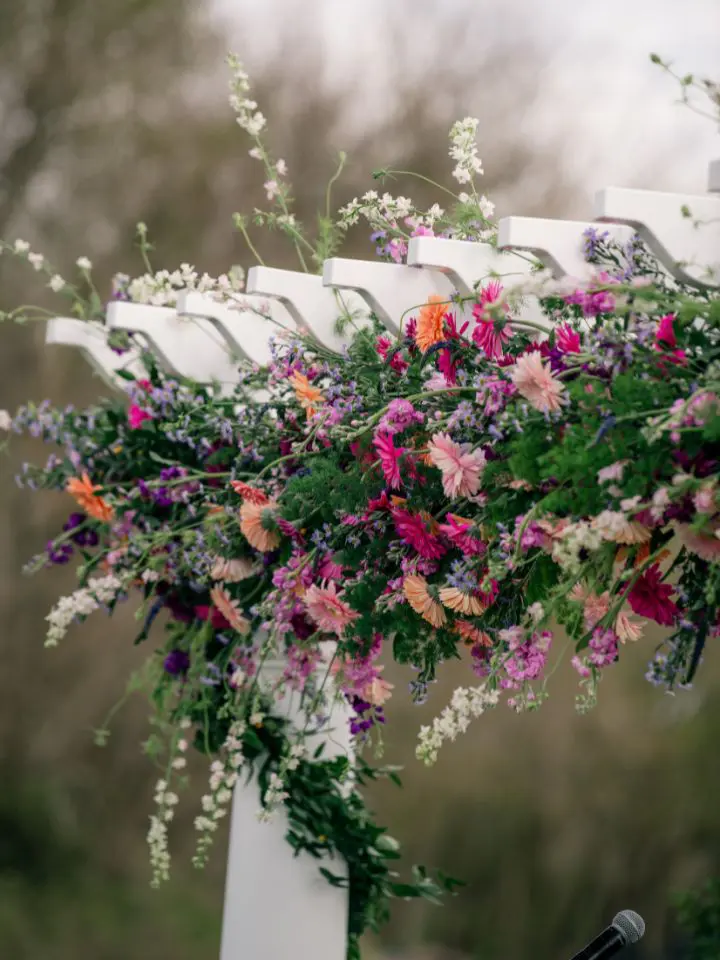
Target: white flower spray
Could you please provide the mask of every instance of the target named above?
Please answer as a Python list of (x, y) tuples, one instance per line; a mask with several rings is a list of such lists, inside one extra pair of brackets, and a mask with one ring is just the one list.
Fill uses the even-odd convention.
[(488, 688), (486, 684), (471, 688), (457, 688), (454, 692), (450, 703), (434, 721), (431, 726), (422, 726), (419, 733), (419, 743), (416, 749), (416, 756), (430, 767), (437, 759), (439, 750), (445, 740), (454, 741), (459, 735), (467, 730), (472, 720), (478, 718), (488, 709), (497, 705), (499, 698), (499, 692)]
[(231, 725), (223, 746), (224, 760), (215, 760), (210, 767), (209, 792), (202, 797), (201, 804), (203, 813), (195, 818), (194, 825), (199, 834), (193, 861), (194, 866), (201, 868), (206, 865), (209, 853), (219, 821), (226, 816), (239, 775), (239, 771), (245, 762), (242, 739), (247, 725), (242, 721), (236, 721)]
[(72, 595), (61, 598), (46, 617), (49, 626), (44, 647), (56, 647), (66, 634), (71, 624), (78, 620), (83, 620), (100, 608), (109, 604), (123, 592), (125, 585), (116, 575), (111, 574), (102, 578), (91, 578), (86, 587), (78, 589)]

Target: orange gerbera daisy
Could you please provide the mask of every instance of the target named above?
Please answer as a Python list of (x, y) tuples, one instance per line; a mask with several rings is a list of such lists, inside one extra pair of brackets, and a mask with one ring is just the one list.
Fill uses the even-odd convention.
[(237, 632), (243, 635), (247, 635), (250, 630), (250, 623), (242, 614), (239, 607), (238, 601), (233, 599), (223, 587), (220, 585), (210, 591), (211, 600), (216, 608)]
[(478, 616), (484, 611), (485, 607), (481, 600), (477, 597), (453, 587), (445, 587), (439, 590), (439, 597), (443, 605), (456, 612), (468, 615)]
[(263, 492), (258, 490), (243, 482), (232, 479), (231, 484), (232, 489), (245, 501), (257, 504), (268, 504), (269, 498)]
[(419, 575), (408, 575), (403, 582), (403, 592), (411, 608), (434, 627), (442, 627), (447, 621), (447, 617), (441, 605), (429, 595), (427, 580)]
[(468, 621), (458, 620), (453, 627), (455, 631), (462, 639), (466, 646), (474, 646), (479, 645), (487, 647), (492, 646), (492, 638), (486, 633)]
[(244, 501), (240, 509), (240, 527), (241, 531), (251, 545), (256, 549), (262, 552), (268, 552), (278, 547), (280, 543), (280, 534), (274, 527), (274, 511), (277, 505), (271, 501), (266, 504), (258, 504)]
[(103, 522), (109, 522), (113, 519), (114, 513), (112, 507), (96, 492), (103, 489), (101, 485), (93, 485), (88, 473), (83, 473), (81, 478), (71, 478), (66, 485), (66, 491), (72, 495), (78, 504), (90, 517)]
[(307, 417), (311, 417), (317, 412), (317, 408), (325, 402), (324, 396), (321, 390), (311, 384), (307, 376), (298, 371), (294, 371), (289, 380), (294, 390), (297, 400), (305, 411)]
[(429, 299), (427, 304), (420, 310), (417, 322), (415, 337), (416, 344), (423, 353), (435, 344), (441, 342), (444, 338), (444, 318), (448, 308), (448, 302), (433, 294)]

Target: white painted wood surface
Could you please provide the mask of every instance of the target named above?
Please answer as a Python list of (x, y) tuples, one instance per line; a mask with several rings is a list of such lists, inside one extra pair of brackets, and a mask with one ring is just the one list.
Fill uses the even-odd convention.
[(286, 307), (300, 328), (312, 335), (322, 346), (334, 352), (341, 353), (351, 338), (348, 334), (338, 331), (338, 318), (345, 312), (358, 327), (366, 323), (369, 314), (367, 307), (359, 296), (324, 287), (321, 276), (255, 265), (248, 271), (247, 290), (249, 294), (276, 299)]
[(509, 217), (500, 220), (498, 232), (498, 245), (504, 249), (526, 251), (534, 256), (558, 279), (569, 277), (585, 280), (591, 276), (593, 268), (584, 257), (583, 233), (590, 228), (596, 228), (600, 233), (607, 231), (611, 240), (623, 244), (631, 239), (635, 232), (630, 226), (524, 217)]
[(331, 258), (324, 263), (323, 282), (326, 287), (356, 291), (392, 334), (398, 335), (409, 318), (427, 303), (430, 297), (436, 296), (449, 302), (454, 292), (453, 283), (439, 271), (426, 269), (422, 270), (401, 264), (388, 263), (379, 261), (360, 261), (343, 258)]
[(146, 340), (161, 365), (172, 375), (193, 379), (203, 383), (215, 380), (219, 382), (226, 393), (231, 393), (237, 380), (237, 358), (227, 341), (212, 321), (195, 317), (181, 317), (175, 308), (150, 306), (119, 301), (114, 301), (107, 306), (107, 327), (139, 333)]
[(295, 332), (297, 325), (289, 312), (279, 301), (247, 296), (241, 298), (239, 306), (222, 304), (207, 294), (188, 292), (179, 295), (177, 307), (178, 313), (186, 317), (205, 318), (214, 324), (236, 354), (262, 367), (267, 365), (271, 360), (270, 338), (284, 331)]
[(106, 334), (100, 325), (86, 322), (77, 318), (55, 317), (47, 322), (45, 342), (51, 345), (66, 345), (79, 349), (99, 375), (115, 389), (127, 388), (128, 382), (118, 375), (118, 371), (125, 370), (138, 377), (143, 377), (143, 369), (134, 348), (120, 356), (108, 346)]
[(596, 211), (599, 220), (629, 224), (638, 232), (668, 271), (680, 281), (700, 286), (716, 286), (720, 284), (720, 276), (708, 277), (707, 266), (716, 267), (720, 261), (720, 197), (711, 195), (695, 196), (634, 189), (608, 188), (597, 194)]

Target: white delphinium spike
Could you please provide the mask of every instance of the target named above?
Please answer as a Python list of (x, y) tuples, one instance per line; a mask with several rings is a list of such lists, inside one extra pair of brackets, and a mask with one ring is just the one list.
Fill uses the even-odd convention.
[(455, 122), (450, 131), (450, 144), (449, 155), (457, 163), (453, 172), (454, 178), (461, 184), (471, 183), (475, 174), (480, 175), (484, 173), (481, 159), (477, 154), (476, 134), (479, 122), (476, 118), (467, 117), (461, 121)]

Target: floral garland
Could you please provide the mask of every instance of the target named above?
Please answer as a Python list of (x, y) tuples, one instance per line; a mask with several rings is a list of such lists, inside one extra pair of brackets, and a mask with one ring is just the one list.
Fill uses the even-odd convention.
[[(708, 641), (720, 633), (720, 298), (715, 291), (687, 288), (669, 279), (636, 238), (621, 248), (594, 229), (584, 237), (585, 255), (596, 271), (590, 284), (557, 284), (540, 269), (523, 289), (504, 290), (501, 276), (486, 279), (471, 296), (411, 305), (400, 337), (391, 336), (376, 320), (338, 317), (350, 342), (338, 356), (300, 332), (278, 329), (267, 368), (241, 363), (233, 392), (170, 378), (143, 352), (144, 379), (123, 370), (130, 405), (109, 399), (84, 411), (28, 405), (0, 425), (58, 446), (43, 467), (24, 465), (21, 485), (68, 491), (78, 507), (29, 570), (80, 558), (78, 590), (51, 610), (46, 646), (56, 646), (71, 624), (132, 594), (140, 596), (142, 624), (135, 643), (146, 641), (161, 610), (170, 614), (164, 642), (134, 685), (146, 687), (157, 714), (149, 751), (162, 768), (148, 837), (155, 885), (169, 876), (168, 832), (191, 744), (213, 759), (197, 831), (196, 865), (202, 866), (242, 770), (256, 773), (263, 820), (283, 806), (292, 848), (337, 861), (337, 872), (321, 866), (327, 881), (350, 888), (349, 958), (359, 957), (358, 937), (384, 920), (391, 896), (435, 898), (455, 882), (417, 868), (412, 883), (401, 883), (393, 869), (398, 846), (373, 820), (358, 791), (367, 780), (397, 771), (308, 750), (309, 741), (349, 709), (351, 732), (359, 744), (382, 743), (383, 705), (392, 692), (379, 660), (384, 649), (415, 671), (411, 696), (422, 702), (444, 660), (464, 658), (477, 683), (458, 690), (434, 722), (420, 731), (417, 755), (426, 763), (505, 694), (512, 709), (537, 709), (547, 696), (555, 629), (561, 625), (573, 644), (580, 711), (593, 706), (603, 674), (653, 621), (670, 631), (647, 670), (650, 681), (673, 688), (691, 684)], [(231, 58), (231, 103), (265, 172), (270, 211), (254, 211), (253, 223), (283, 230), (303, 264), (321, 262), (355, 223), (367, 221), (380, 258), (402, 262), (410, 236), (428, 234), (494, 242), (492, 204), (475, 189), (482, 168), (475, 143), (477, 121), (466, 119), (451, 129), (450, 154), (461, 186), (450, 210), (417, 211), (410, 200), (370, 192), (342, 209), (337, 220), (322, 216), (314, 245), (294, 218), (285, 162), (273, 159), (261, 136), (265, 125), (238, 60)], [(173, 305), (180, 290), (201, 289), (231, 305), (242, 304), (240, 271), (213, 280), (185, 265), (174, 274), (151, 270), (146, 228), (137, 233), (148, 272), (140, 279), (115, 278), (114, 299)], [(80, 257), (78, 284), (69, 284), (21, 240), (5, 248), (47, 274), (49, 288), (71, 299), (76, 314), (103, 330), (104, 306), (92, 283), (90, 261)], [(537, 296), (544, 321), (523, 320), (521, 296)], [(117, 354), (143, 349), (130, 336), (107, 335)], [(303, 722), (288, 722), (277, 707), (300, 698)], [(235, 223), (253, 248), (249, 220), (236, 214)], [(23, 307), (12, 319), (33, 318)]]

